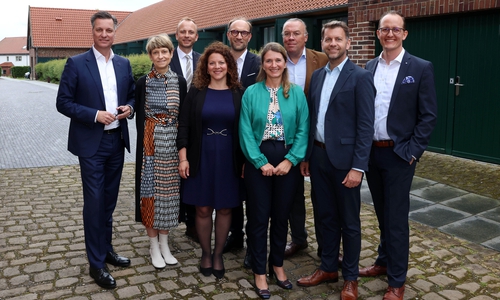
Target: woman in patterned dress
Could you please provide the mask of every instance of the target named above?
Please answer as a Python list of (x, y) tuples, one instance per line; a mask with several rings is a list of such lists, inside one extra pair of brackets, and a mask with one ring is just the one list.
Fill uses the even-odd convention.
[(153, 64), (151, 71), (146, 75), (138, 79), (136, 86), (136, 115), (137, 137), (136, 160), (136, 220), (143, 223), (150, 241), (150, 253), (153, 266), (159, 269), (163, 268), (168, 264), (177, 264), (177, 260), (172, 256), (168, 243), (169, 230), (178, 226), (178, 222), (180, 202), (180, 177), (177, 170), (179, 162), (176, 144), (179, 108), (187, 89), (185, 79), (170, 70), (169, 66), (174, 48), (170, 38), (166, 35), (159, 35), (150, 38), (147, 43), (146, 49)]
[[(242, 96), (243, 92), (238, 79), (237, 66), (228, 46), (220, 42), (214, 42), (207, 47), (198, 62), (192, 85), (181, 108), (179, 119), (179, 132), (177, 140), (177, 146), (179, 150), (179, 174), (183, 178), (182, 191), (182, 202), (196, 206), (196, 227), (202, 251), (200, 266), (200, 272), (205, 276), (213, 275), (218, 278), (223, 278), (225, 271), (222, 254), (231, 223), (231, 210), (241, 204), (239, 193), (239, 179), (242, 174), (243, 156), (239, 145), (238, 132), (238, 123)], [(212, 253), (211, 244), (212, 227), (215, 228), (215, 245)], [(212, 217), (214, 209), (216, 213), (215, 226)]]
[(275, 277), (278, 286), (285, 289), (292, 289), (292, 283), (288, 280), (283, 267), (284, 254), (286, 243), (288, 226), (287, 222), (296, 186), (301, 184), (299, 165), (306, 153), (309, 128), (309, 118), (306, 98), (301, 88), (289, 81), (286, 62), (287, 58), (286, 50), (279, 43), (267, 43), (261, 52), (261, 68), (257, 78), (257, 83), (247, 88), (243, 96), (239, 128), (241, 148), (246, 158), (244, 176), (247, 193), (247, 233), (250, 240), (249, 247), (252, 258), (252, 269), (254, 273), (254, 282), (257, 294), (264, 299), (271, 298), (266, 278), (267, 242), (268, 225), (270, 220), (270, 251), (268, 261), (270, 277)]

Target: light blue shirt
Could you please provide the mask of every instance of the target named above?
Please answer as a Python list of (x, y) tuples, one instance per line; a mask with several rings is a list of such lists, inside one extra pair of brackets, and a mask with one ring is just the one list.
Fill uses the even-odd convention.
[(324, 68), (326, 72), (321, 94), (320, 103), (318, 110), (318, 114), (316, 128), (315, 139), (320, 142), (324, 143), (325, 141), (324, 134), (325, 116), (329, 105), (332, 92), (335, 85), (341, 72), (343, 67), (347, 60), (347, 56), (341, 63), (332, 70), (329, 69), (330, 63), (328, 63)]
[(293, 83), (300, 86), (304, 92), (304, 90), (306, 79), (306, 73), (307, 69), (306, 60), (306, 49), (304, 46), (303, 52), (299, 60), (296, 64), (291, 61), (289, 57), (287, 59), (287, 65), (289, 76), (289, 80)]

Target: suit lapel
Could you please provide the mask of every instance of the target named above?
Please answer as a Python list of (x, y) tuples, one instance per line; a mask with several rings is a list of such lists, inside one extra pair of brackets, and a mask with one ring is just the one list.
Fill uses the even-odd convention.
[(182, 69), (180, 65), (179, 57), (177, 52), (177, 48), (175, 48), (173, 53), (171, 62), (172, 66), (172, 69), (177, 70), (179, 70), (179, 75), (183, 77), (185, 76), (182, 73)]
[(125, 72), (121, 72), (121, 69), (122, 65), (116, 55), (115, 55), (113, 59), (112, 58), (113, 67), (114, 69), (116, 82), (117, 96), (118, 105), (121, 105), (120, 100), (121, 99), (126, 99), (126, 96), (125, 98), (119, 97), (121, 96), (120, 93), (121, 89), (120, 89), (122, 82), (122, 80), (120, 80), (119, 76)]
[(319, 114), (318, 113), (321, 100), (321, 95), (324, 82), (326, 74), (326, 70), (324, 68), (319, 72), (318, 77), (318, 84), (315, 84), (316, 94), (317, 96), (314, 103), (314, 107), (315, 115)]
[(101, 101), (105, 108), (105, 101), (103, 92), (103, 88), (97, 63), (95, 56), (92, 49), (87, 52), (87, 54), (86, 65), (97, 88), (97, 93), (98, 91), (99, 95)]
[(411, 62), (411, 55), (407, 52), (405, 51), (398, 74), (396, 80), (391, 98), (391, 100), (389, 108), (389, 112), (390, 112), (392, 108), (395, 101), (396, 101), (399, 90), (401, 86), (401, 83), (405, 77), (406, 76), (407, 76), (409, 66)]
[(330, 98), (329, 106), (331, 104), (333, 100), (336, 96), (352, 73), (354, 69), (354, 64), (348, 59), (344, 65), (341, 71), (333, 89)]

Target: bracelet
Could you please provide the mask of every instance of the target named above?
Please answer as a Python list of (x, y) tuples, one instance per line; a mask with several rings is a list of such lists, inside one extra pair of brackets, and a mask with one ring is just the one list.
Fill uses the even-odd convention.
[(182, 160), (180, 160), (179, 163), (186, 161), (189, 161), (186, 159)]

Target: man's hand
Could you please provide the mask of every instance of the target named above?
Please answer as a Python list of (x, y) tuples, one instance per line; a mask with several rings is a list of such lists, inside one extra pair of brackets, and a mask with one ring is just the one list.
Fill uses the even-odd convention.
[(301, 162), (300, 165), (300, 169), (302, 176), (307, 177), (311, 176), (310, 175), (309, 168), (309, 162)]
[(105, 111), (98, 111), (97, 118), (97, 122), (107, 125), (111, 124), (112, 122), (116, 120), (116, 116), (113, 114), (109, 112)]
[(120, 120), (128, 117), (131, 115), (131, 111), (130, 106), (126, 105), (124, 105), (117, 107), (117, 110), (118, 114), (116, 115), (116, 119)]
[(359, 171), (353, 169), (352, 168), (346, 176), (342, 183), (345, 187), (349, 188), (353, 188), (358, 186), (361, 182), (363, 173)]

